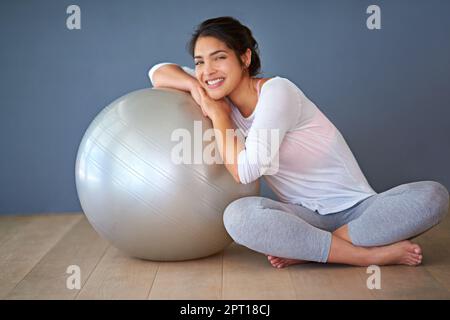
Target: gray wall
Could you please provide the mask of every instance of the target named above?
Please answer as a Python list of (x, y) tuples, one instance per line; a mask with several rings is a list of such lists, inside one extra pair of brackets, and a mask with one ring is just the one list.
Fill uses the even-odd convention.
[[(379, 193), (399, 184), (420, 180), (437, 180), (450, 188), (450, 58), (450, 1), (393, 1), (337, 0), (321, 1), (263, 1), (259, 0), (197, 1), (54, 0), (50, 1), (0, 1), (0, 153), (0, 213), (60, 212), (81, 210), (74, 183), (74, 169), (77, 147), (88, 124), (102, 108), (123, 94), (148, 86), (147, 70), (160, 61), (170, 61), (189, 66), (194, 66), (184, 47), (195, 25), (208, 18), (224, 15), (234, 16), (250, 27), (260, 45), (264, 76), (280, 75), (296, 83), (342, 132), (373, 188)], [(81, 6), (82, 30), (71, 31), (66, 28), (66, 9), (71, 3)], [(371, 31), (366, 28), (366, 9), (371, 3), (381, 6), (382, 30)], [(264, 195), (272, 196), (265, 187)]]

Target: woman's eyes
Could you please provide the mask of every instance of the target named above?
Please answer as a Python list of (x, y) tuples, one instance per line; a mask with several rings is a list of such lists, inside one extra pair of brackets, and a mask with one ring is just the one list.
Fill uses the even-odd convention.
[[(221, 59), (226, 59), (226, 57), (225, 57), (221, 56), (223, 57), (219, 57), (214, 60)], [(199, 61), (194, 64), (197, 65), (200, 63), (202, 63), (202, 61)]]

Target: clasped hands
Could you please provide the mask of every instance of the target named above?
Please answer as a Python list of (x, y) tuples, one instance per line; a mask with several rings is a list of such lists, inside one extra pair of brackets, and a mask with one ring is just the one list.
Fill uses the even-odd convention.
[(228, 103), (224, 98), (217, 100), (212, 99), (205, 90), (200, 84), (194, 84), (191, 89), (190, 92), (193, 98), (196, 102), (201, 108), (202, 112), (205, 117), (209, 117), (213, 121), (218, 118), (223, 117), (230, 117), (231, 109)]

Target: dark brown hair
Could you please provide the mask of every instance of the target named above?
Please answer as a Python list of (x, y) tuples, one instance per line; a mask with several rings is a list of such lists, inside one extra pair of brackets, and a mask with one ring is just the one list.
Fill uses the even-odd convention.
[(194, 58), (194, 53), (195, 45), (199, 37), (204, 37), (209, 36), (217, 38), (226, 44), (229, 49), (233, 50), (237, 57), (242, 68), (244, 65), (241, 59), (241, 55), (245, 54), (248, 48), (252, 50), (251, 58), (251, 62), (248, 68), (249, 76), (254, 77), (260, 73), (261, 65), (258, 44), (254, 38), (250, 29), (242, 24), (234, 18), (229, 16), (225, 16), (223, 17), (218, 17), (206, 20), (200, 24), (192, 35), (187, 48), (190, 55)]

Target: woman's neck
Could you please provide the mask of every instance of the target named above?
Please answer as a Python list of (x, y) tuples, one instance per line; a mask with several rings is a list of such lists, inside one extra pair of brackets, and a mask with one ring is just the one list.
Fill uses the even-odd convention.
[(240, 83), (235, 89), (235, 90), (228, 95), (228, 97), (231, 101), (239, 110), (242, 116), (246, 117), (250, 116), (253, 112), (256, 106), (258, 99), (258, 95), (255, 86), (257, 79), (250, 77), (244, 77)]

